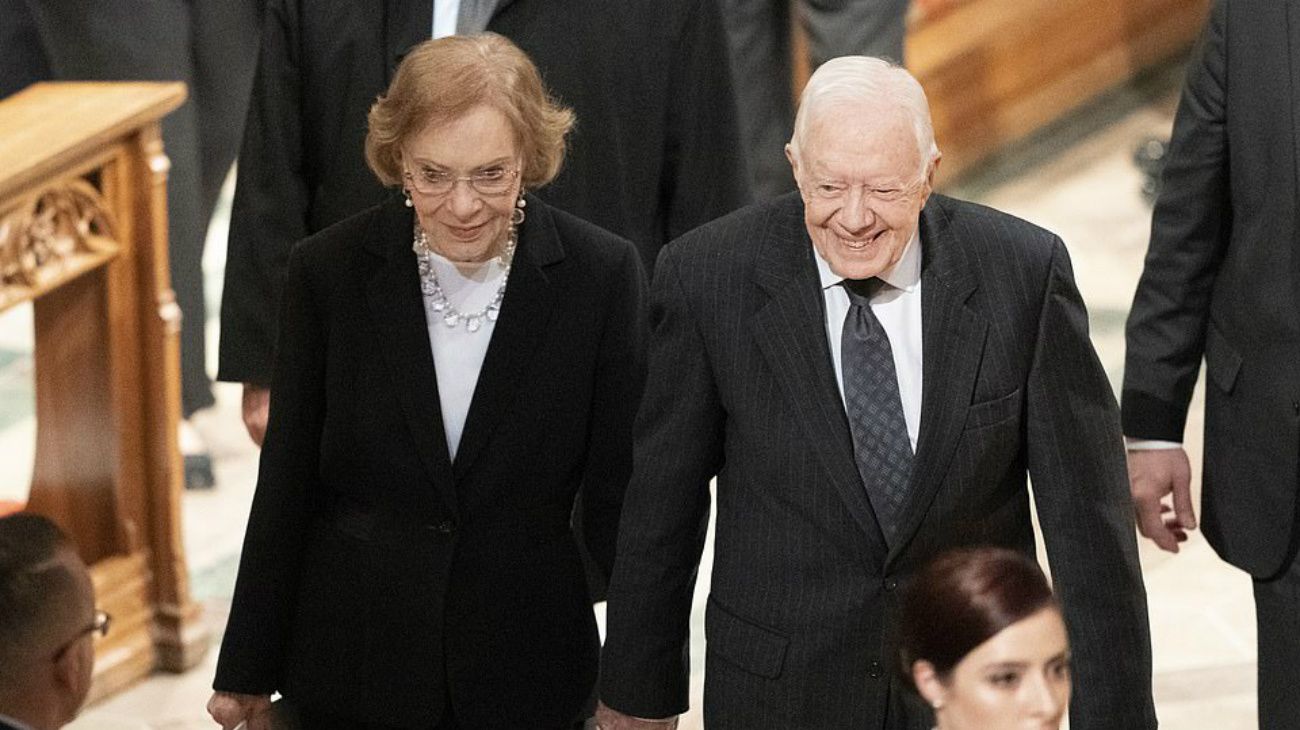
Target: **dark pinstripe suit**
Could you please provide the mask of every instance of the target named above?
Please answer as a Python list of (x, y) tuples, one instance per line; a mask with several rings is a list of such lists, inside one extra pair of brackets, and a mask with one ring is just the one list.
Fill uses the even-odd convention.
[(922, 213), (923, 404), (916, 464), (896, 545), (886, 548), (855, 467), (849, 430), (829, 355), (820, 289), (797, 193), (734, 213), (684, 236), (661, 254), (654, 285), (650, 375), (637, 428), (635, 475), (627, 493), (610, 604), (601, 693), (608, 705), (636, 717), (663, 717), (685, 710), (688, 684), (687, 631), (692, 588), (709, 510), (708, 480), (717, 474), (717, 534), (707, 618), (708, 654), (704, 710), (708, 728), (929, 728), (927, 712), (904, 703), (892, 670), (897, 585), (934, 553), (960, 544), (996, 544), (1034, 552), (1026, 472), (1033, 476), (1040, 520), (1070, 629), (1077, 677), (1071, 721), (1076, 730), (1154, 727), (1146, 603), (1137, 559), (1117, 410), (1107, 380), (1088, 339), (1086, 316), (1063, 245), (1055, 236), (1009, 215), (935, 195)]

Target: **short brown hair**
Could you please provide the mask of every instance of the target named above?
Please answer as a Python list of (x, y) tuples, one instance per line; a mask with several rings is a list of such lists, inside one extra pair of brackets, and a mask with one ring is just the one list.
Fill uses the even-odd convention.
[(1007, 627), (1046, 608), (1058, 606), (1049, 585), (1038, 564), (1020, 553), (1008, 549), (991, 547), (972, 547), (949, 551), (935, 558), (909, 582), (903, 594), (900, 633), (900, 671), (905, 683), (912, 685), (912, 664), (922, 660), (931, 663), (940, 679), (946, 679), (955, 666), (972, 650)]
[(402, 179), (401, 145), (405, 139), (432, 124), (448, 122), (482, 103), (501, 111), (511, 123), (524, 165), (519, 175), (525, 188), (536, 188), (549, 182), (558, 174), (565, 152), (565, 138), (574, 123), (574, 114), (549, 95), (534, 64), (515, 44), (494, 32), (468, 36), (450, 36), (423, 42), (413, 48), (400, 64), (388, 88), (369, 111), (365, 153), (368, 165), (384, 185), (401, 185)]

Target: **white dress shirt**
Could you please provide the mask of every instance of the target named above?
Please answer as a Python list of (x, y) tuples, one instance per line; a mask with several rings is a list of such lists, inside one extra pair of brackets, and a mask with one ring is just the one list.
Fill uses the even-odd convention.
[(434, 0), (434, 9), (432, 25), (432, 38), (435, 39), (456, 34), (460, 0)]
[[(429, 338), (435, 367), (442, 417), (449, 455), (454, 460), (463, 431), (480, 372), (496, 322), (485, 317), (479, 330), (470, 333), (463, 322), (451, 328), (444, 323), (443, 313), (432, 311), (430, 297), (425, 296), (424, 301)], [(431, 253), (431, 262), (441, 289), (452, 306), (462, 313), (478, 313), (491, 302), (501, 283), (505, 270), (499, 257), (464, 272), (447, 259)]]
[[(918, 230), (907, 245), (901, 258), (894, 266), (877, 276), (889, 286), (881, 287), (871, 298), (871, 309), (883, 327), (890, 343), (909, 440), (915, 454), (919, 434), (922, 394), (922, 368), (921, 243)], [(848, 294), (840, 284), (844, 279), (832, 271), (827, 262), (813, 249), (825, 303), (825, 323), (838, 387), (843, 400), (843, 374), (841, 354), (842, 330), (851, 305)]]

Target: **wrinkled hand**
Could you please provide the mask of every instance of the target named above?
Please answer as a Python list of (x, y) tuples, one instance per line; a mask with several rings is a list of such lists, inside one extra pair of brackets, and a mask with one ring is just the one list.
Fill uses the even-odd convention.
[(1185, 450), (1180, 448), (1132, 450), (1127, 452), (1130, 488), (1136, 512), (1137, 525), (1140, 533), (1155, 542), (1160, 549), (1173, 553), (1179, 552), (1179, 544), (1187, 539), (1187, 531), (1196, 529), (1196, 519), (1190, 491), (1190, 464)]
[(270, 718), (271, 700), (269, 695), (256, 695), (221, 692), (214, 692), (207, 704), (208, 714), (225, 730), (232, 730), (246, 720), (248, 730), (271, 730)]
[(262, 446), (266, 431), (269, 408), (270, 394), (270, 389), (251, 383), (245, 383), (243, 387), (242, 402), (242, 416), (245, 427), (251, 438), (258, 446)]
[(629, 716), (615, 710), (600, 702), (598, 705), (595, 717), (597, 730), (676, 730), (678, 722), (677, 717), (661, 720), (645, 720)]

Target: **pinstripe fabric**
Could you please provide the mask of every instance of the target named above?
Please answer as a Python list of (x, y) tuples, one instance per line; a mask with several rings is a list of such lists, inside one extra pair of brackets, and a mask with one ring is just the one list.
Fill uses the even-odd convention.
[(708, 728), (929, 728), (926, 712), (904, 702), (892, 670), (897, 586), (934, 553), (954, 546), (988, 542), (1033, 553), (1027, 473), (1033, 476), (1039, 513), (1075, 649), (1077, 683), (1071, 725), (1078, 730), (1155, 727), (1150, 691), (1150, 646), (1114, 398), (1087, 336), (1086, 316), (1061, 242), (1048, 232), (988, 209), (933, 195), (922, 216), (924, 382), (920, 437), (897, 539), (887, 548), (856, 469), (850, 432), (830, 360), (817, 276), (797, 194), (732, 213), (681, 238), (661, 255), (654, 285), (649, 379), (638, 419), (634, 475), (624, 506), (602, 672), (602, 696), (611, 707), (642, 717), (669, 716), (686, 708), (689, 664), (687, 632), (691, 595), (710, 504), (708, 480), (717, 475), (717, 530), (706, 627), (708, 639), (704, 710)]

